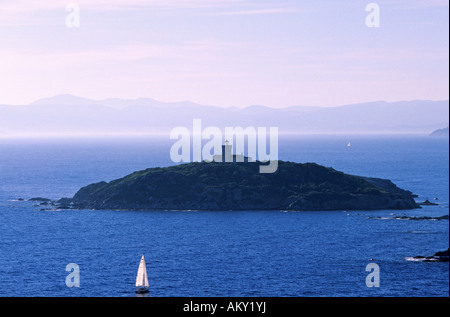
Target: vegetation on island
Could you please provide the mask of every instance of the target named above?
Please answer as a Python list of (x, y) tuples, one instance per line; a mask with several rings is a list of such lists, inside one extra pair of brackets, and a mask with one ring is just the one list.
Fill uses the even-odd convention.
[(61, 208), (88, 209), (155, 210), (282, 210), (302, 211), (406, 209), (419, 208), (411, 192), (400, 189), (389, 180), (349, 175), (314, 163), (298, 163), (279, 161), (278, 170), (272, 174), (259, 174), (259, 162), (249, 163), (192, 163), (162, 168), (151, 168), (133, 173), (117, 180), (92, 184), (80, 189), (73, 198), (64, 198), (59, 201)]

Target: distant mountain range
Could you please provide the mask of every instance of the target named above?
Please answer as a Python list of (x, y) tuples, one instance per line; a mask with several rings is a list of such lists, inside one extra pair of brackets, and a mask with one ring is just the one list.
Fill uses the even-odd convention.
[(147, 97), (133, 100), (115, 99), (93, 100), (70, 95), (59, 95), (54, 97), (38, 100), (28, 105), (19, 106), (7, 105), (0, 105), (0, 135), (37, 134), (133, 134), (158, 133), (168, 135), (174, 127), (183, 126), (192, 129), (192, 121), (197, 118), (202, 120), (202, 127), (215, 126), (221, 129), (228, 127), (278, 127), (280, 133), (418, 133), (427, 134), (449, 124), (449, 100), (436, 101), (420, 100), (389, 103), (382, 101), (332, 107), (318, 107), (296, 106), (285, 108), (272, 108), (264, 106), (250, 106), (246, 108), (226, 108), (202, 105), (187, 101), (175, 102), (161, 102)]

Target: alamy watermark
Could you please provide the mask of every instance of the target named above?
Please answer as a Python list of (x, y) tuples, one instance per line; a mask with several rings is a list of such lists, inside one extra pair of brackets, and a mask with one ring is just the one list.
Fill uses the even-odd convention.
[[(221, 129), (217, 127), (208, 127), (202, 130), (201, 119), (194, 119), (193, 124), (192, 133), (187, 127), (177, 127), (173, 129), (170, 134), (170, 139), (177, 140), (171, 148), (170, 153), (171, 160), (175, 163), (186, 162), (218, 162), (227, 163), (244, 162), (251, 163), (258, 160), (269, 165), (260, 165), (259, 173), (273, 173), (277, 171), (278, 167), (278, 127), (272, 127), (268, 128), (264, 127), (248, 127), (244, 128), (240, 127), (226, 127), (223, 134)], [(233, 144), (235, 144), (235, 154), (233, 154)], [(203, 145), (203, 140), (210, 140)], [(247, 144), (247, 151), (245, 145)]]
[(366, 267), (366, 272), (370, 272), (366, 277), (365, 284), (366, 282), (366, 286), (370, 288), (375, 287), (377, 288), (380, 287), (380, 268), (378, 264), (374, 263), (369, 263)]
[(365, 22), (367, 27), (372, 28), (374, 27), (379, 28), (380, 26), (380, 6), (376, 3), (368, 3), (366, 7), (366, 12), (370, 12), (367, 16)]
[(69, 28), (79, 28), (80, 26), (80, 9), (79, 5), (73, 2), (71, 2), (67, 4), (65, 9), (68, 14), (67, 15), (65, 21), (66, 26)]
[[(80, 27), (80, 7), (76, 2), (71, 2), (66, 5), (65, 11), (68, 13), (65, 20), (65, 23), (68, 28), (76, 28)], [(369, 13), (366, 18), (365, 22), (367, 27), (371, 28), (375, 27), (376, 28), (380, 28), (380, 7), (378, 3), (373, 2), (368, 4), (367, 3), (365, 10)]]
[(72, 287), (76, 287), (76, 288), (80, 287), (80, 269), (78, 264), (74, 263), (68, 263), (66, 267), (66, 272), (70, 272), (67, 276), (65, 282), (67, 287), (72, 288)]

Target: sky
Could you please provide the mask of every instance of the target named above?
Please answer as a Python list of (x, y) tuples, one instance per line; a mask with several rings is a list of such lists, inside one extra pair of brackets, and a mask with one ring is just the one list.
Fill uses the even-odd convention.
[(143, 97), (168, 102), (187, 100), (205, 105), (245, 107), (253, 104), (274, 107), (303, 106), (335, 106), (380, 100), (391, 102), (407, 100), (447, 100), (449, 96), (449, 0), (390, 0), (373, 2), (379, 7), (379, 27), (369, 27), (366, 22), (368, 16), (375, 13), (365, 9), (371, 1), (355, 0), (119, 0), (0, 0), (0, 104), (24, 104), (59, 94), (71, 94), (93, 99), (119, 98), (132, 99)]

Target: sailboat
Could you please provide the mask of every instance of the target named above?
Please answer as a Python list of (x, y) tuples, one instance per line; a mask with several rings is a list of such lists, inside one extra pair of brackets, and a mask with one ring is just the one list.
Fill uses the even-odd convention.
[(144, 294), (149, 292), (149, 285), (147, 273), (145, 260), (144, 255), (142, 255), (139, 266), (136, 279), (136, 284), (134, 285), (138, 288), (134, 291), (138, 294)]

